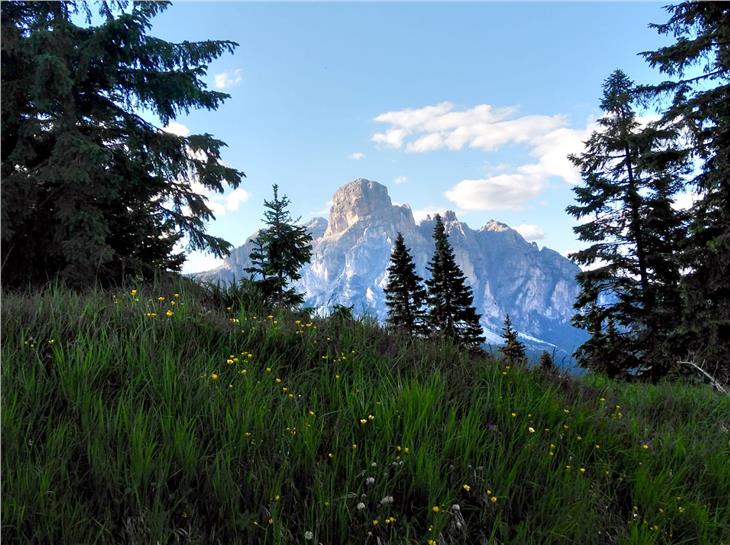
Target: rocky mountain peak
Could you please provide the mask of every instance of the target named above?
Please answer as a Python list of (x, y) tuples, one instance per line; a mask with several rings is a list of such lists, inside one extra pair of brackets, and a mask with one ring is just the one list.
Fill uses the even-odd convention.
[(391, 222), (396, 218), (401, 221), (410, 217), (410, 221), (413, 222), (410, 207), (393, 205), (385, 186), (377, 182), (360, 178), (346, 184), (338, 189), (333, 196), (333, 203), (330, 210), (328, 226), (325, 233), (325, 237), (334, 237), (343, 233), (353, 226), (367, 219), (368, 223)]
[[(515, 327), (526, 340), (541, 348), (556, 349), (567, 358), (585, 338), (585, 334), (572, 326), (573, 304), (579, 291), (575, 278), (579, 268), (556, 252), (544, 248), (540, 251), (525, 241), (518, 232), (493, 219), (476, 232), (458, 219), (452, 210), (441, 215), (457, 261), (472, 288), (476, 307), (489, 342), (499, 344), (503, 318), (509, 313)], [(433, 217), (416, 226), (410, 206), (393, 204), (384, 185), (365, 179), (357, 179), (343, 186), (334, 194), (329, 220), (314, 218), (305, 226), (313, 236), (311, 262), (301, 268), (302, 277), (294, 286), (306, 294), (306, 305), (324, 310), (335, 304), (354, 305), (355, 311), (385, 320), (387, 309), (383, 288), (387, 283), (387, 270), (396, 233), (401, 232), (414, 258), (418, 274), (425, 278), (429, 275), (427, 264), (433, 253)], [(253, 243), (250, 238), (245, 245), (235, 249), (218, 269), (195, 275), (199, 280), (214, 283), (236, 282), (247, 275)]]
[(501, 222), (491, 219), (481, 228), (482, 231), (501, 232), (513, 230), (509, 226)]

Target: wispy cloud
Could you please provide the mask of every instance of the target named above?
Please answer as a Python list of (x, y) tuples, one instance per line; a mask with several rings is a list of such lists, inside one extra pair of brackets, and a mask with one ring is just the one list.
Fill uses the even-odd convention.
[(187, 137), (192, 133), (189, 128), (183, 124), (175, 121), (170, 121), (162, 130), (168, 133), (174, 134), (178, 136)]
[(223, 263), (223, 259), (217, 258), (210, 254), (199, 251), (192, 252), (186, 253), (186, 260), (183, 266), (182, 273), (193, 273), (207, 271), (215, 268), (219, 266)]
[(243, 78), (243, 73), (242, 69), (236, 69), (229, 71), (214, 75), (214, 87), (218, 89), (224, 89), (233, 87), (239, 85)]
[(357, 161), (361, 160), (365, 157), (365, 153), (361, 152), (355, 152), (351, 154), (350, 154), (349, 158)]
[(405, 176), (396, 176), (394, 179), (394, 183), (397, 185), (401, 185), (406, 183), (408, 182), (408, 178)]
[(530, 242), (541, 240), (545, 238), (545, 232), (540, 226), (531, 224), (522, 224), (515, 227), (515, 230), (526, 240)]
[(544, 184), (542, 178), (518, 173), (493, 176), (482, 179), (466, 179), (461, 181), (449, 190), (445, 192), (445, 196), (460, 207), (467, 210), (516, 210), (522, 208), (526, 202), (537, 196), (543, 190)]
[(442, 102), (435, 105), (380, 114), (374, 118), (375, 122), (390, 125), (384, 131), (373, 133), (372, 141), (381, 145), (414, 153), (422, 153), (439, 150), (457, 151), (467, 148), (480, 150), (486, 153), (493, 152), (507, 145), (523, 145), (532, 160), (516, 167), (505, 169), (504, 173), (477, 179), (463, 179), (444, 194), (461, 208), (472, 210), (518, 209), (537, 196), (546, 186), (547, 178), (559, 177), (569, 184), (580, 182), (579, 172), (566, 156), (578, 152), (594, 127), (591, 122), (584, 128), (577, 129), (568, 127), (566, 118), (561, 115), (517, 115), (518, 107), (512, 106), (498, 108), (485, 103), (465, 110), (456, 110), (451, 102)]
[(191, 189), (195, 192), (204, 196), (207, 200), (206, 204), (211, 210), (217, 218), (224, 215), (229, 212), (234, 212), (238, 210), (242, 204), (250, 200), (251, 193), (240, 187), (237, 188), (226, 194), (220, 194), (212, 191), (198, 182), (191, 183)]

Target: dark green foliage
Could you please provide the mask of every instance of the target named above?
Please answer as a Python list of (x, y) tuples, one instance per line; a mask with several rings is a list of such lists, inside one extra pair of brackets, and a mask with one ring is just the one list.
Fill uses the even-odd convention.
[(425, 307), (427, 294), (423, 285), (423, 281), (416, 272), (415, 263), (405, 244), (402, 234), (398, 233), (391, 256), (390, 264), (387, 270), (388, 274), (388, 282), (385, 291), (388, 314), (387, 322), (390, 326), (402, 329), (410, 334), (424, 334), (426, 330), (426, 312)]
[(592, 134), (583, 152), (570, 158), (581, 170), (583, 184), (575, 188), (577, 204), (568, 207), (567, 211), (582, 223), (574, 229), (580, 240), (591, 245), (570, 257), (579, 264), (594, 267), (578, 274), (577, 279), (582, 290), (575, 305), (578, 310), (573, 323), (591, 332), (594, 337), (576, 353), (580, 366), (604, 369), (601, 337), (608, 320), (612, 320), (624, 331), (622, 348), (626, 354), (621, 363), (623, 370), (660, 376), (667, 372), (668, 341), (679, 309), (679, 246), (685, 235), (683, 217), (672, 208), (672, 199), (681, 186), (681, 175), (685, 172), (684, 163), (672, 150), (666, 151), (666, 144), (676, 138), (676, 131), (659, 126), (640, 127), (632, 105), (635, 87), (622, 71), (615, 71), (605, 82), (601, 106), (605, 114), (598, 122), (600, 129)]
[(699, 194), (692, 210), (688, 242), (683, 247), (683, 266), (687, 272), (683, 282), (684, 312), (679, 338), (683, 353), (692, 356), (699, 362), (705, 361), (709, 370), (726, 380), (730, 379), (730, 252), (730, 4), (723, 2), (684, 2), (666, 7), (671, 16), (666, 24), (651, 25), (661, 34), (675, 38), (674, 44), (643, 54), (652, 67), (656, 67), (671, 79), (654, 86), (646, 86), (640, 89), (644, 98), (655, 99), (663, 108), (663, 122), (681, 132), (685, 138), (674, 142), (674, 150), (687, 161), (701, 164), (699, 171), (691, 180), (691, 189)]
[[(83, 1), (58, 2), (2, 2), (2, 273), (5, 286), (41, 283), (58, 275), (76, 285), (117, 281), (126, 276), (151, 276), (159, 269), (179, 270), (185, 258), (175, 247), (186, 238), (189, 249), (207, 250), (220, 257), (227, 254), (230, 244), (205, 232), (205, 222), (214, 217), (203, 196), (196, 192), (193, 181), (210, 191), (223, 192), (225, 186), (238, 187), (243, 173), (220, 163), (220, 150), (226, 145), (208, 134), (181, 137), (165, 132), (136, 113), (145, 108), (167, 124), (179, 114), (198, 109), (216, 110), (228, 94), (206, 90), (203, 80), (209, 63), (237, 46), (233, 41), (215, 41), (172, 43), (147, 35), (153, 17), (169, 6), (166, 2), (100, 3), (101, 23), (92, 27), (89, 6)], [(86, 13), (88, 25), (75, 24)]]
[(453, 250), (448, 240), (441, 217), (437, 214), (435, 218), (434, 236), (435, 250), (432, 258), (427, 267), (432, 276), (427, 280), (429, 312), (428, 322), (433, 333), (452, 339), (462, 346), (478, 350), (485, 339), (473, 302), (472, 290), (466, 283), (466, 278), (456, 262)]
[(552, 356), (548, 351), (543, 351), (540, 357), (539, 362), (539, 366), (544, 370), (552, 370), (556, 367)]
[(512, 323), (508, 314), (505, 319), (502, 334), (505, 343), (499, 349), (508, 363), (515, 364), (524, 363), (526, 360), (526, 353), (524, 344), (519, 341), (517, 332), (512, 327)]
[(254, 242), (254, 249), (250, 255), (252, 265), (245, 269), (259, 285), (264, 294), (264, 300), (271, 305), (281, 305), (289, 307), (300, 305), (305, 297), (288, 284), (302, 277), (299, 272), (302, 265), (309, 262), (312, 250), (311, 243), (312, 237), (305, 227), (297, 224), (300, 219), (293, 219), (288, 209), (290, 202), (286, 195), (278, 197), (278, 184), (272, 187), (274, 196), (272, 201), (265, 200), (264, 222), (266, 227), (259, 232)]

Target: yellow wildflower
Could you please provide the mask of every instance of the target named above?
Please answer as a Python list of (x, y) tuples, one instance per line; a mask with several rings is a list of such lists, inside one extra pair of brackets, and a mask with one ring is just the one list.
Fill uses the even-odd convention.
[(531, 426), (529, 427), (528, 428), (529, 433), (535, 433), (536, 430), (532, 427)]
[(138, 291), (137, 289), (133, 289), (130, 291), (130, 295), (134, 297), (135, 296), (137, 295)]
[(469, 492), (471, 489), (470, 485), (466, 484), (463, 484), (462, 488), (467, 492)]
[(440, 507), (438, 505), (434, 505), (431, 510), (435, 513), (439, 513), (440, 511)]
[(158, 299), (158, 301), (163, 302), (167, 299), (166, 298), (165, 296), (159, 296)]
[(496, 503), (498, 499), (497, 497), (493, 495), (493, 496), (490, 497), (490, 500), (492, 503)]
[(211, 380), (216, 380), (220, 377), (219, 376), (217, 373), (213, 372), (210, 376)]

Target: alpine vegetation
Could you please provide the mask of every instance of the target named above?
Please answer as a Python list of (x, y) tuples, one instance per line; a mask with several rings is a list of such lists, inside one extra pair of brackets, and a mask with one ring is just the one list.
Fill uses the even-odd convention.
[(387, 322), (390, 326), (401, 329), (412, 335), (423, 335), (427, 333), (426, 319), (427, 315), (425, 307), (427, 295), (422, 279), (416, 272), (415, 263), (405, 244), (403, 235), (398, 233), (393, 248), (390, 265), (387, 270), (388, 274), (388, 283), (384, 290), (386, 295), (386, 304), (388, 308), (388, 315)]
[(281, 305), (291, 307), (300, 305), (305, 297), (289, 284), (301, 278), (300, 267), (311, 259), (311, 245), (312, 237), (305, 227), (297, 224), (300, 219), (293, 219), (288, 209), (290, 202), (286, 195), (279, 197), (277, 184), (273, 188), (273, 201), (264, 200), (264, 220), (266, 227), (260, 231), (254, 241), (254, 248), (250, 254), (251, 266), (246, 268), (266, 303), (276, 306)]
[[(504, 343), (499, 349), (505, 360), (512, 365), (516, 364), (525, 363), (526, 359), (526, 352), (524, 344), (521, 343), (518, 338), (517, 332), (513, 329), (511, 320), (509, 314), (505, 318), (502, 335)], [(541, 365), (543, 360), (541, 357)]]
[(479, 320), (480, 317), (473, 306), (473, 296), (471, 288), (466, 284), (466, 278), (456, 262), (453, 250), (448, 240), (441, 217), (436, 214), (433, 235), (435, 246), (434, 254), (427, 268), (432, 276), (427, 280), (429, 312), (428, 322), (434, 333), (454, 341), (458, 344), (471, 349), (479, 350), (481, 345), (485, 340)]

